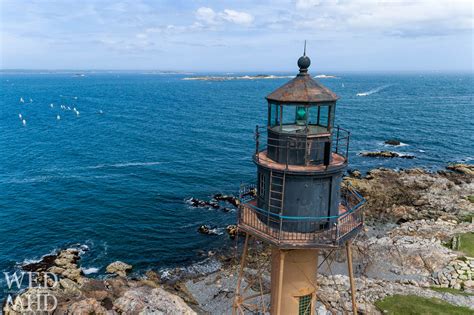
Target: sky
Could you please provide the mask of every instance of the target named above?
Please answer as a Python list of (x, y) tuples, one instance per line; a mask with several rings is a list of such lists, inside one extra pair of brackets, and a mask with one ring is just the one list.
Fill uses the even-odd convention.
[(474, 13), (474, 0), (260, 0), (219, 1), (184, 0), (0, 0), (0, 41), (0, 69), (72, 69), (200, 71), (295, 71), (297, 58), (302, 55), (304, 40), (307, 40), (307, 53), (312, 61), (312, 68), (323, 71), (473, 71)]

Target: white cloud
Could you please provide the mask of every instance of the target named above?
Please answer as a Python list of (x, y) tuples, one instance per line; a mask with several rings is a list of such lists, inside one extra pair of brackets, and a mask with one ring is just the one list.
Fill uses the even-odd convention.
[(335, 0), (320, 1), (316, 0), (297, 0), (295, 4), (296, 9), (301, 9), (293, 20), (296, 27), (310, 30), (331, 31), (347, 31), (354, 32), (361, 31), (376, 32), (390, 35), (407, 36), (445, 35), (458, 31), (471, 29), (474, 21), (472, 13), (472, 3), (468, 0), (437, 1), (427, 0), (399, 0), (395, 1), (385, 0), (380, 1), (364, 0), (339, 1)]
[(221, 14), (220, 12), (219, 16), (226, 21), (241, 25), (250, 25), (253, 21), (254, 20), (253, 16), (245, 12), (238, 11), (227, 9), (225, 9)]
[(204, 22), (208, 24), (216, 24), (216, 19), (217, 15), (215, 11), (211, 8), (205, 7), (200, 7), (196, 12), (196, 18), (199, 20)]
[(297, 0), (296, 3), (296, 8), (302, 10), (311, 8), (319, 5), (322, 2), (319, 0)]
[(229, 9), (226, 9), (220, 12), (216, 12), (211, 8), (205, 7), (201, 7), (195, 12), (196, 19), (205, 23), (209, 25), (213, 25), (218, 24), (223, 22), (227, 22), (239, 25), (249, 25), (253, 23), (254, 17), (250, 14), (246, 12), (233, 10)]

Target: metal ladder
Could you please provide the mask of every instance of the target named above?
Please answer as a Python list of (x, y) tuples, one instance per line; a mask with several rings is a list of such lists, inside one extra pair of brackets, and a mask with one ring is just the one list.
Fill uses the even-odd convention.
[(281, 214), (283, 209), (284, 197), (285, 183), (286, 173), (284, 170), (282, 175), (278, 173), (274, 173), (272, 169), (270, 173), (269, 208), (270, 212)]

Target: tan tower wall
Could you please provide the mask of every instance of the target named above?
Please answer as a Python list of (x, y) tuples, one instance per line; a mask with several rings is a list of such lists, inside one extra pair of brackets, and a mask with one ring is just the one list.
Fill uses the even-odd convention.
[(316, 301), (317, 282), (316, 282), (318, 262), (318, 250), (313, 249), (281, 250), (277, 248), (272, 248), (271, 288), (271, 315), (299, 315), (299, 310), (300, 296), (312, 295), (311, 302), (311, 309), (309, 314), (313, 315)]

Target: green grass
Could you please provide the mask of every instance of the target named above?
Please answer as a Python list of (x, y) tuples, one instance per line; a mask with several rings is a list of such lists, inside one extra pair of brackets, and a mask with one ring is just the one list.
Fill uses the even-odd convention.
[(462, 222), (466, 222), (471, 223), (474, 216), (474, 214), (469, 214), (459, 217), (459, 220)]
[(431, 290), (442, 293), (448, 293), (456, 295), (469, 296), (474, 296), (474, 293), (469, 293), (459, 290), (452, 288), (434, 287), (430, 287)]
[(468, 200), (472, 203), (474, 203), (474, 195), (469, 195), (467, 196), (467, 200)]
[(474, 232), (470, 232), (472, 233), (465, 233), (460, 235), (460, 244), (459, 251), (461, 251), (467, 255), (467, 256), (474, 257)]
[(464, 307), (456, 306), (435, 298), (425, 298), (412, 295), (402, 296), (404, 295), (394, 295), (375, 302), (376, 307), (385, 314), (392, 315), (443, 315), (447, 314), (456, 315), (473, 315), (474, 310)]
[[(456, 235), (459, 236), (460, 242), (460, 247), (454, 249), (462, 252), (467, 255), (465, 256), (474, 257), (474, 232), (467, 232), (467, 233)], [(452, 239), (442, 244), (446, 247), (452, 249), (453, 249), (453, 239)]]

